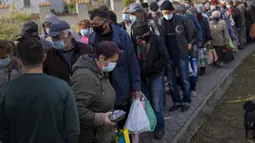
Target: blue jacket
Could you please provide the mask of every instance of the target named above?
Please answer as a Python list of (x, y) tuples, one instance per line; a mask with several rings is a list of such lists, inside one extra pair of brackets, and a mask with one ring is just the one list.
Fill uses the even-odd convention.
[[(141, 91), (140, 71), (136, 56), (134, 49), (133, 44), (130, 37), (126, 31), (125, 31), (121, 28), (115, 25), (111, 24), (112, 31), (113, 35), (113, 37), (112, 41), (116, 43), (116, 44), (122, 51), (122, 53), (118, 60), (117, 65), (113, 71), (112, 74), (112, 85), (115, 90), (116, 94), (116, 105), (120, 105), (125, 103), (130, 97), (130, 93), (133, 92)], [(99, 35), (97, 35), (94, 31), (89, 37), (89, 44), (93, 46), (94, 48), (99, 42)]]
[(192, 22), (195, 26), (197, 30), (197, 38), (198, 42), (203, 42), (203, 32), (201, 27), (196, 17), (197, 16), (195, 16), (192, 14), (186, 13), (185, 16), (192, 21)]
[(201, 14), (200, 13), (200, 18), (199, 16), (198, 20), (201, 26), (203, 33), (203, 44), (204, 44), (210, 40), (212, 40), (210, 28), (207, 18), (205, 17)]

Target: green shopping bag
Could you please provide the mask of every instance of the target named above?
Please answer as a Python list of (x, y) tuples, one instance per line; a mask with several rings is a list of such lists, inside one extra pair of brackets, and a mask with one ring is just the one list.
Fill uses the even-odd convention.
[[(156, 127), (157, 123), (157, 119), (154, 111), (151, 105), (150, 104), (149, 100), (148, 100), (144, 94), (142, 94), (143, 101), (144, 99), (146, 113), (150, 123), (150, 131), (154, 131)], [(132, 101), (135, 99), (133, 95)]]
[(235, 47), (231, 39), (230, 39), (228, 44), (231, 49), (235, 49)]

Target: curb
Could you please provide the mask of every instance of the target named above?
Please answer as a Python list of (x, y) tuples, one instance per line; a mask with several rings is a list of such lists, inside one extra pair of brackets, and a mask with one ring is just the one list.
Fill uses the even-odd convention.
[(206, 118), (212, 113), (216, 105), (218, 100), (221, 99), (221, 98), (232, 82), (233, 81), (233, 77), (232, 73), (236, 70), (245, 58), (251, 54), (252, 54), (255, 48), (254, 45), (250, 45), (246, 47), (248, 48), (252, 48), (248, 51), (250, 52), (245, 53), (246, 55), (240, 58), (237, 62), (221, 80), (205, 98), (193, 114), (186, 122), (182, 128), (174, 138), (171, 142), (172, 143), (189, 143), (191, 138), (194, 136), (203, 123)]

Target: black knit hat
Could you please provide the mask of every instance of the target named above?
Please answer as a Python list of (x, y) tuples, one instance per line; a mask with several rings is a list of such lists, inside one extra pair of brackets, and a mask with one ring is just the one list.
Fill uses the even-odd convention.
[(132, 27), (134, 30), (134, 35), (142, 35), (150, 31), (150, 29), (148, 23), (144, 21), (135, 21), (132, 26)]
[(174, 9), (174, 8), (171, 2), (167, 0), (163, 2), (160, 7), (161, 10), (169, 10), (173, 11)]
[(156, 2), (152, 2), (150, 5), (150, 10), (154, 12), (158, 11), (159, 7), (158, 3)]

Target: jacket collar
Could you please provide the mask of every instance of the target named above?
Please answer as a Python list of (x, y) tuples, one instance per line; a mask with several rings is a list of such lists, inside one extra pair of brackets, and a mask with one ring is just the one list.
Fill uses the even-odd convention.
[[(121, 45), (121, 40), (119, 36), (119, 31), (118, 27), (113, 24), (110, 24), (113, 36), (113, 37), (112, 41), (116, 43), (118, 47), (119, 46)], [(91, 38), (91, 41), (90, 41), (93, 46), (97, 45), (99, 42), (99, 36), (101, 35), (99, 35), (94, 32), (93, 32), (90, 38)]]

